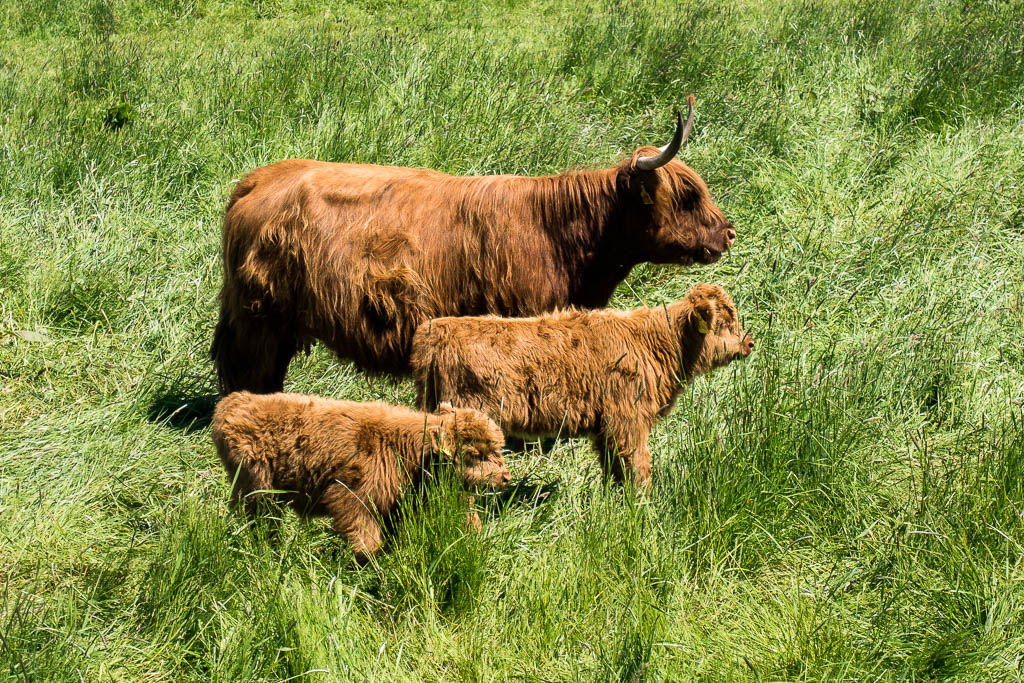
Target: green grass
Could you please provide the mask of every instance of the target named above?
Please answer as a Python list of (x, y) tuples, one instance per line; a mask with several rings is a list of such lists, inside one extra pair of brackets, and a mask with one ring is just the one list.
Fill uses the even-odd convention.
[[(0, 0), (0, 574), (0, 676), (41, 680), (167, 680), (1020, 680), (1024, 642), (1024, 59), (1024, 6), (1017, 2), (704, 3), (624, 2), (563, 6), (540, 0), (448, 3), (324, 3), (305, 0)], [(219, 220), (232, 183), (255, 166), (292, 156), (431, 167), (454, 173), (549, 173), (571, 167), (610, 165), (641, 144), (665, 142), (674, 110), (691, 91), (698, 95), (697, 126), (682, 156), (703, 176), (740, 234), (731, 256), (708, 268), (639, 267), (617, 292), (615, 307), (677, 300), (696, 280), (722, 283), (732, 294), (759, 347), (749, 360), (693, 384), (652, 437), (655, 477), (650, 496), (604, 485), (587, 443), (563, 441), (551, 453), (513, 456), (514, 488), (483, 500), (483, 533), (465, 536), (461, 497), (444, 485), (410, 510), (409, 521), (376, 565), (360, 569), (325, 525), (288, 516), (274, 543), (227, 514), (227, 488), (206, 428), (215, 387), (206, 353), (217, 311)], [(288, 390), (412, 403), (411, 383), (369, 378), (318, 348), (291, 367)]]

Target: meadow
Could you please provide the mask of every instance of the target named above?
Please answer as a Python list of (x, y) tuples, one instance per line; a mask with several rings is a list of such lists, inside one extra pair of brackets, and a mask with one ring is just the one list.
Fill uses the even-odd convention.
[[(428, 2), (269, 0), (0, 0), (0, 676), (14, 680), (285, 681), (1021, 680), (1024, 639), (1024, 6), (1020, 1), (690, 2), (499, 0)], [(697, 127), (680, 156), (702, 176), (739, 233), (735, 249), (712, 267), (637, 267), (615, 295), (613, 307), (655, 305), (681, 298), (695, 281), (719, 282), (731, 292), (758, 348), (748, 360), (693, 383), (651, 437), (655, 479), (649, 495), (604, 483), (588, 442), (565, 440), (511, 458), (511, 489), (482, 499), (483, 531), (466, 535), (459, 492), (443, 482), (410, 508), (407, 522), (375, 564), (360, 569), (325, 523), (288, 516), (275, 543), (227, 511), (227, 485), (208, 434), (216, 386), (207, 356), (220, 281), (219, 224), (230, 188), (248, 169), (289, 157), (429, 167), (456, 174), (540, 174), (615, 164), (639, 145), (668, 141), (674, 108), (697, 96)], [(413, 402), (410, 380), (368, 376), (317, 348), (293, 362), (285, 389), (355, 399)]]

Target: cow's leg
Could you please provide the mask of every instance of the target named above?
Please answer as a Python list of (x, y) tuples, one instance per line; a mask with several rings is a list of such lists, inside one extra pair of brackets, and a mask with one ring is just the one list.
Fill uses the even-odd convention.
[(620, 420), (606, 418), (603, 422), (600, 430), (594, 439), (594, 445), (599, 454), (602, 467), (606, 476), (611, 476), (616, 482), (624, 482), (627, 472), (631, 473), (633, 480), (641, 489), (649, 488), (651, 473), (651, 459), (647, 444), (649, 429), (644, 428), (628, 418)]
[(355, 513), (334, 519), (334, 529), (346, 537), (354, 553), (356, 561), (361, 564), (365, 563), (368, 559), (378, 551), (383, 544), (382, 532), (379, 525), (370, 513)]
[(328, 513), (332, 518), (334, 530), (347, 539), (359, 564), (365, 563), (369, 557), (377, 552), (383, 544), (382, 530), (373, 512), (368, 504), (341, 484), (337, 484), (328, 488), (321, 502)]
[(429, 368), (422, 377), (417, 377), (416, 385), (417, 393), (416, 406), (421, 410), (429, 412), (436, 411), (439, 403), (436, 383), (437, 381), (435, 368)]
[(216, 329), (211, 354), (216, 366), (220, 394), (225, 395), (234, 391), (245, 390), (255, 393), (271, 393), (281, 391), (288, 366), (298, 347), (294, 329), (290, 329), (288, 324), (275, 317), (246, 316), (240, 319), (231, 318), (223, 313)]
[(623, 481), (623, 464), (616, 444), (611, 436), (603, 430), (593, 437), (593, 447), (597, 451), (601, 467), (605, 477), (609, 477), (618, 482)]
[(520, 452), (525, 452), (527, 441), (522, 437), (517, 435), (505, 434), (505, 447), (511, 451)]

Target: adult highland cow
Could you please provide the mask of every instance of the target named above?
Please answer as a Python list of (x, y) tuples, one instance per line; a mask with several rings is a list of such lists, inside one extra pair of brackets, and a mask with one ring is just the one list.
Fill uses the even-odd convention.
[(222, 394), (242, 389), (264, 394), (281, 390), (290, 358), (316, 340), (371, 371), (407, 372), (411, 340), (418, 325), (429, 317), (489, 314), (528, 316), (567, 306), (590, 308), (605, 306), (616, 287), (639, 262), (686, 264), (715, 262), (734, 243), (736, 233), (697, 174), (674, 157), (693, 128), (693, 96), (685, 124), (678, 114), (675, 136), (665, 148), (641, 147), (616, 167), (542, 177), (496, 176), (457, 177), (426, 169), (291, 160), (256, 169), (237, 184), (229, 200), (223, 226), (224, 277), (220, 314), (211, 350)]

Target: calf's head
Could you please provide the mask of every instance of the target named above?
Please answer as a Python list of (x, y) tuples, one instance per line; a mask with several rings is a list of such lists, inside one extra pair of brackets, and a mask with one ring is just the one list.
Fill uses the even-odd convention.
[(459, 469), (465, 486), (469, 489), (485, 487), (496, 489), (504, 488), (512, 478), (503, 456), (504, 436), (497, 424), (481, 411), (468, 408), (454, 408), (448, 403), (441, 403), (437, 411), (441, 418), (441, 428), (439, 432), (440, 447), (445, 456), (451, 459)]
[(736, 232), (732, 224), (712, 200), (706, 184), (690, 167), (674, 158), (692, 130), (694, 97), (688, 97), (688, 117), (685, 124), (677, 111), (677, 127), (673, 140), (663, 147), (642, 147), (618, 167), (619, 184), (628, 196), (633, 224), (626, 227), (642, 259), (654, 263), (689, 265), (696, 263), (707, 264), (717, 261), (735, 242)]
[(739, 320), (734, 302), (723, 288), (717, 285), (699, 284), (691, 289), (681, 309), (681, 318), (678, 322), (684, 347), (700, 347), (699, 361), (700, 371), (707, 371), (726, 365), (733, 360), (749, 356), (754, 347), (754, 340), (744, 332)]

